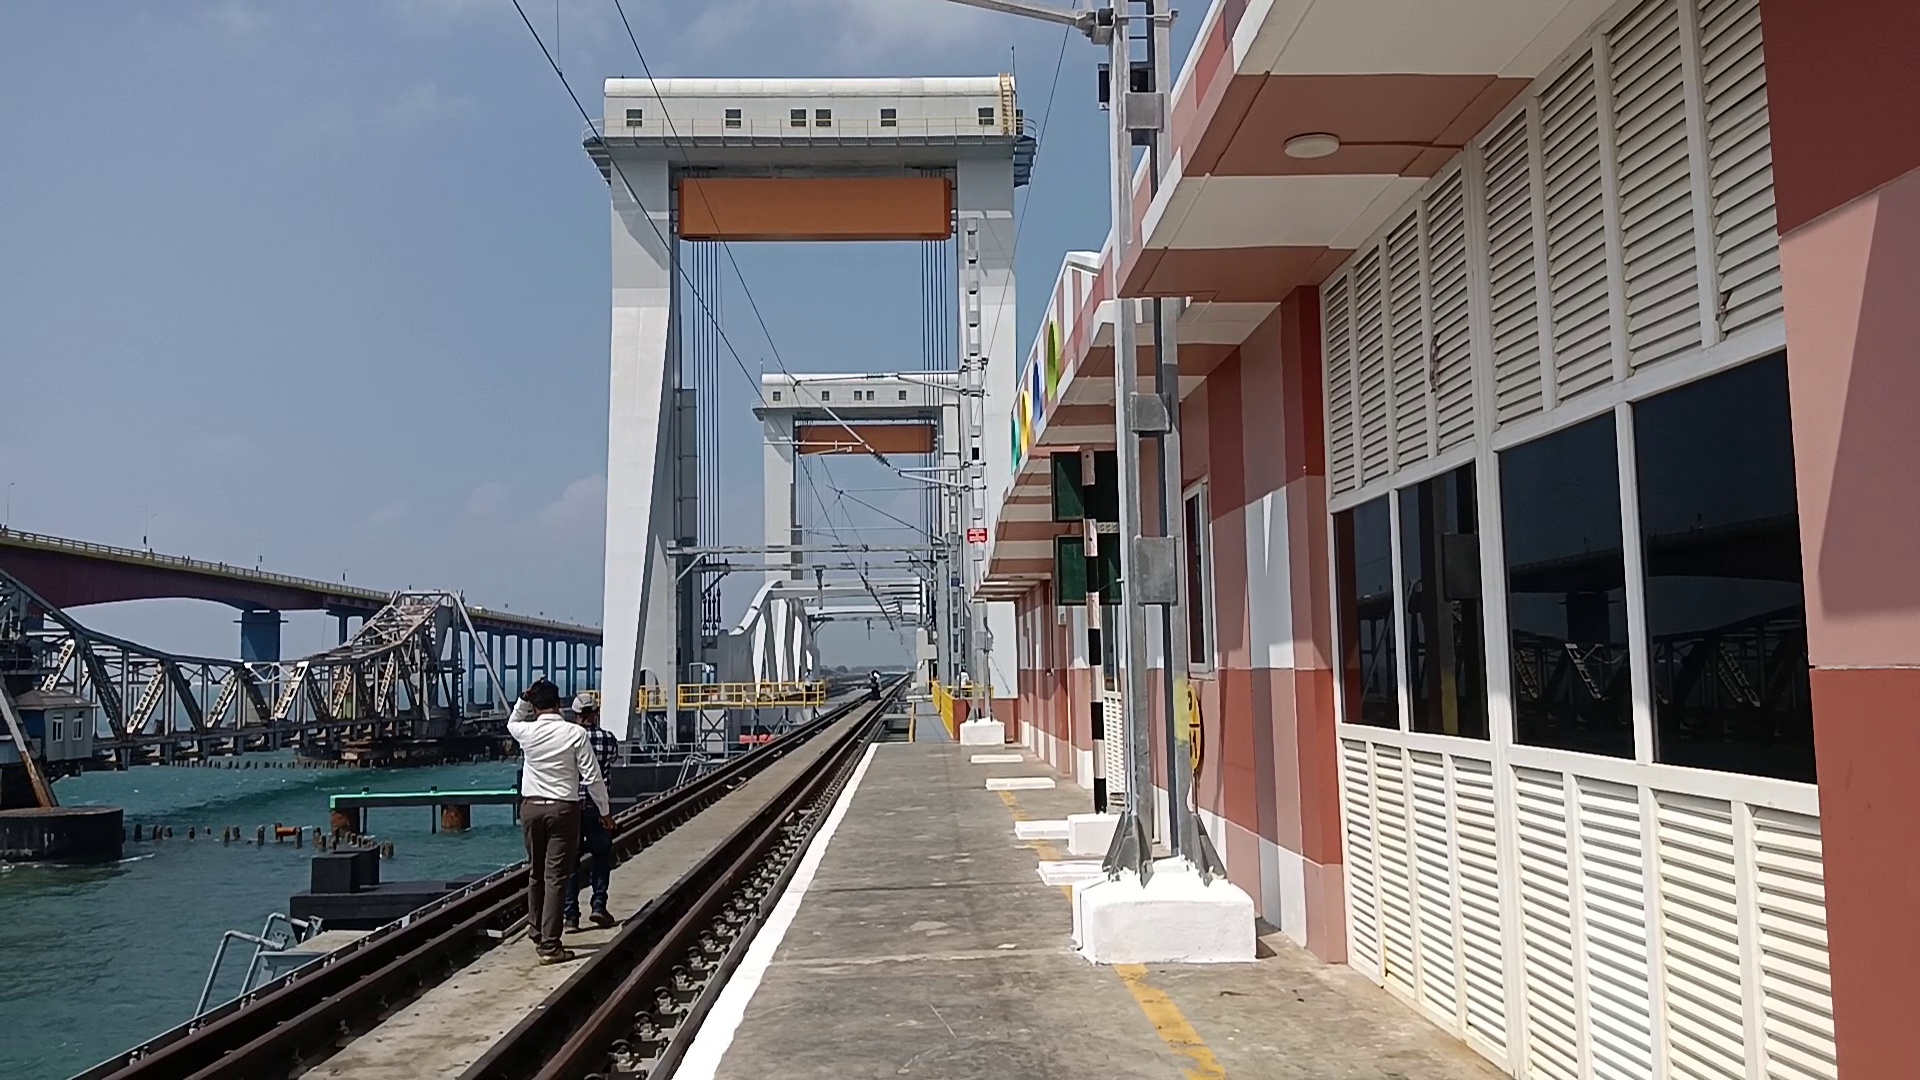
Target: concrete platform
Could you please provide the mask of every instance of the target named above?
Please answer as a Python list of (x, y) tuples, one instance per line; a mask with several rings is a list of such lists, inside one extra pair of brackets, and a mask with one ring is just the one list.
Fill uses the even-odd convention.
[[(303, 1076), (360, 1080), (407, 1080), (458, 1076), (577, 969), (580, 963), (540, 966), (532, 942), (523, 934), (495, 948)], [(629, 917), (689, 870), (714, 845), (770, 801), (784, 785), (815, 762), (849, 721), (840, 721), (612, 872), (608, 905), (617, 918)], [(618, 929), (588, 929), (565, 935), (566, 944), (583, 958), (612, 938)]]
[[(1073, 952), (1067, 896), (1041, 882), (1035, 866), (1064, 854), (1053, 841), (1015, 839), (1014, 821), (1063, 818), (1088, 806), (1088, 794), (1069, 784), (1041, 791), (988, 791), (960, 745), (902, 744), (879, 745), (788, 926), (733, 1027), (719, 1008), (676, 1075), (679, 1080), (897, 1080), (1016, 1080), (1064, 1077), (1403, 1080), (1489, 1080), (1504, 1075), (1360, 976), (1319, 962), (1272, 934), (1253, 965), (1179, 967), (1094, 967)], [(732, 984), (743, 989), (753, 978), (751, 957)]]

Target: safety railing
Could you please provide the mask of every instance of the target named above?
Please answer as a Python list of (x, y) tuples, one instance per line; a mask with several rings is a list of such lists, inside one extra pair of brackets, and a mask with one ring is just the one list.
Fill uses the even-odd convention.
[(943, 725), (951, 739), (958, 741), (958, 726), (968, 718), (969, 702), (965, 697), (956, 697), (946, 686), (935, 680), (931, 685), (933, 700)]
[(823, 706), (827, 699), (826, 683), (816, 681), (791, 681), (785, 682), (710, 683), (684, 683), (677, 687), (677, 700), (680, 708), (746, 708)]
[(1015, 124), (1004, 123), (998, 115), (983, 124), (977, 117), (941, 118), (830, 118), (822, 123), (811, 109), (804, 119), (754, 118), (727, 119), (676, 115), (669, 121), (652, 108), (643, 108), (644, 117), (632, 123), (617, 115), (583, 130), (584, 139), (775, 139), (831, 141), (840, 140), (881, 141), (896, 139), (923, 140), (999, 140), (1027, 134), (1032, 125), (1023, 115)]

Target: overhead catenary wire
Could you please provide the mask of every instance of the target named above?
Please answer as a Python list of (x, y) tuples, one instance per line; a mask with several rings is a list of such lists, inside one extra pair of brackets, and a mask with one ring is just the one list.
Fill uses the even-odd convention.
[[(674, 146), (680, 150), (683, 163), (691, 167), (691, 159), (680, 137), (671, 110), (667, 105), (621, 0), (611, 0), (668, 129)], [(742, 295), (755, 319), (777, 366), (789, 379), (798, 380), (781, 353), (731, 245), (722, 240), (715, 242), (725, 256), (741, 286)], [(821, 509), (825, 531), (840, 540), (839, 530), (832, 525), (831, 511), (821, 495), (807, 462), (803, 458), (799, 463), (800, 473)], [(861, 444), (871, 456), (898, 474), (898, 469), (859, 432), (849, 425), (831, 406), (821, 406), (832, 420)], [(711, 216), (717, 217), (703, 190), (696, 186), (694, 190)], [(754, 390), (764, 408), (766, 401), (757, 380)], [(843, 511), (849, 532), (856, 531), (851, 517)], [(703, 309), (718, 323), (710, 308), (703, 303)], [(861, 576), (864, 583), (867, 577), (862, 571)]]

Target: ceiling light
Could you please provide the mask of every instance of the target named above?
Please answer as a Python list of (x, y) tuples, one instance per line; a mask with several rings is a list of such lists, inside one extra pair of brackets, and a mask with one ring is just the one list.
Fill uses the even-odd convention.
[(1330, 156), (1339, 150), (1340, 144), (1338, 137), (1330, 134), (1316, 133), (1299, 135), (1287, 140), (1283, 148), (1286, 155), (1298, 159), (1316, 159)]

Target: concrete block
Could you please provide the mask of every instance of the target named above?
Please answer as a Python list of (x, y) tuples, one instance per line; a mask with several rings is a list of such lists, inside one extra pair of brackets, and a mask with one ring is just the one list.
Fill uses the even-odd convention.
[(971, 755), (970, 762), (974, 764), (1012, 764), (1024, 762), (1023, 755), (1016, 753), (985, 753)]
[(1083, 813), (1069, 815), (1066, 820), (1069, 855), (1103, 857), (1111, 845), (1119, 815), (1109, 813)]
[(1016, 837), (1022, 840), (1066, 840), (1069, 835), (1069, 824), (1066, 819), (1042, 820), (1019, 821), (1015, 823)]
[(1073, 886), (1089, 884), (1102, 876), (1101, 865), (1098, 860), (1043, 860), (1038, 865), (1038, 872), (1043, 883), (1050, 887)]
[(1220, 877), (1206, 884), (1183, 860), (1157, 861), (1154, 872), (1144, 887), (1132, 873), (1123, 873), (1118, 880), (1099, 879), (1074, 889), (1074, 937), (1083, 957), (1096, 964), (1216, 963), (1252, 962), (1255, 957), (1255, 906), (1249, 894)]
[(967, 720), (959, 726), (959, 740), (962, 745), (975, 746), (1003, 746), (1005, 742), (1005, 727), (1002, 721), (988, 719)]
[(992, 791), (1025, 790), (1043, 790), (1055, 788), (1056, 782), (1052, 777), (1006, 777), (1002, 778), (990, 778), (985, 781), (985, 789)]

